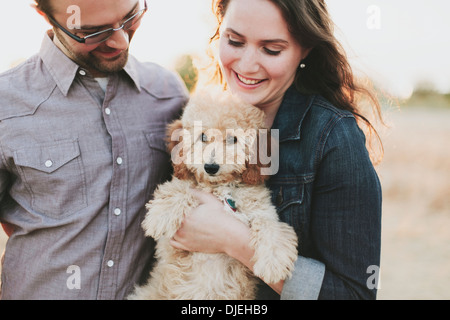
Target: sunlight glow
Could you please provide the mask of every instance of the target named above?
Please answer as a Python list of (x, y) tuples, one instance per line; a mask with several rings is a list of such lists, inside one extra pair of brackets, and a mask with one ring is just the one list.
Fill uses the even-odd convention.
[[(450, 92), (450, 43), (444, 38), (450, 30), (450, 20), (444, 15), (450, 11), (450, 1), (442, 0), (431, 0), (425, 3), (420, 0), (377, 1), (371, 0), (328, 0), (328, 7), (337, 26), (336, 33), (346, 49), (353, 66), (392, 93), (402, 96), (410, 94), (417, 83), (425, 81), (430, 82), (441, 92)], [(185, 54), (203, 54), (214, 31), (215, 19), (211, 12), (211, 0), (151, 0), (149, 4), (149, 11), (131, 45), (131, 52), (142, 61), (152, 61), (173, 69), (174, 60)], [(0, 53), (0, 72), (38, 52), (45, 30), (50, 27), (30, 6), (32, 0), (0, 1), (0, 19), (2, 34), (2, 49)]]

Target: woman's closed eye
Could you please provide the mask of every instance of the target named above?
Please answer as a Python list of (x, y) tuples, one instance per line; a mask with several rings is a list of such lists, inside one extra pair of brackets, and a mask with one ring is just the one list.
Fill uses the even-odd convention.
[(228, 44), (235, 47), (243, 47), (244, 45), (244, 43), (237, 40), (235, 40), (230, 37), (229, 39), (228, 37)]
[[(241, 41), (229, 37), (228, 40), (228, 44), (234, 47), (235, 47), (239, 48), (244, 47), (245, 43)], [(273, 56), (278, 56), (282, 51), (283, 50), (271, 49), (267, 48), (269, 47), (263, 47), (262, 50), (267, 54)]]
[(268, 54), (274, 56), (278, 56), (281, 52), (281, 50), (272, 50), (268, 48), (264, 47), (263, 50)]

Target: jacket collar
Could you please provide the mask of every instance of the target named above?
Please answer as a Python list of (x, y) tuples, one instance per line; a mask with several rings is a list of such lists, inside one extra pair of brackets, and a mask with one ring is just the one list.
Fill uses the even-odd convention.
[(304, 95), (297, 91), (293, 84), (286, 92), (281, 105), (274, 120), (272, 127), (272, 129), (278, 129), (280, 142), (291, 140), (300, 140), (301, 136), (301, 127), (306, 115), (311, 106), (315, 96)]
[[(81, 68), (61, 51), (53, 42), (54, 33), (50, 29), (46, 34), (42, 43), (39, 55), (61, 92), (66, 96), (77, 74)], [(134, 83), (138, 91), (141, 91), (138, 71), (134, 59), (133, 61), (129, 61), (124, 69), (125, 72)]]

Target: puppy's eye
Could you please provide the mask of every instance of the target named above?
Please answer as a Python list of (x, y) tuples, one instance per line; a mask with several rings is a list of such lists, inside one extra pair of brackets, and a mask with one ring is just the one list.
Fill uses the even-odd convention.
[(237, 142), (237, 137), (235, 136), (227, 136), (226, 143), (229, 144), (236, 144)]
[(200, 137), (200, 140), (203, 142), (207, 142), (208, 140), (208, 136), (207, 138), (206, 134), (202, 133)]

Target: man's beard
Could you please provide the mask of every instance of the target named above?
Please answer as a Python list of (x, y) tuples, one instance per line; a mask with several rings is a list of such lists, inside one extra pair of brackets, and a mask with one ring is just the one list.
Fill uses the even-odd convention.
[(62, 34), (57, 30), (55, 34), (58, 38), (61, 43), (69, 54), (69, 58), (79, 65), (79, 66), (88, 70), (92, 72), (99, 73), (105, 76), (122, 70), (125, 66), (128, 60), (128, 49), (123, 51), (117, 56), (108, 60), (100, 58), (96, 56), (90, 52), (84, 54), (73, 51), (70, 46), (67, 42)]

